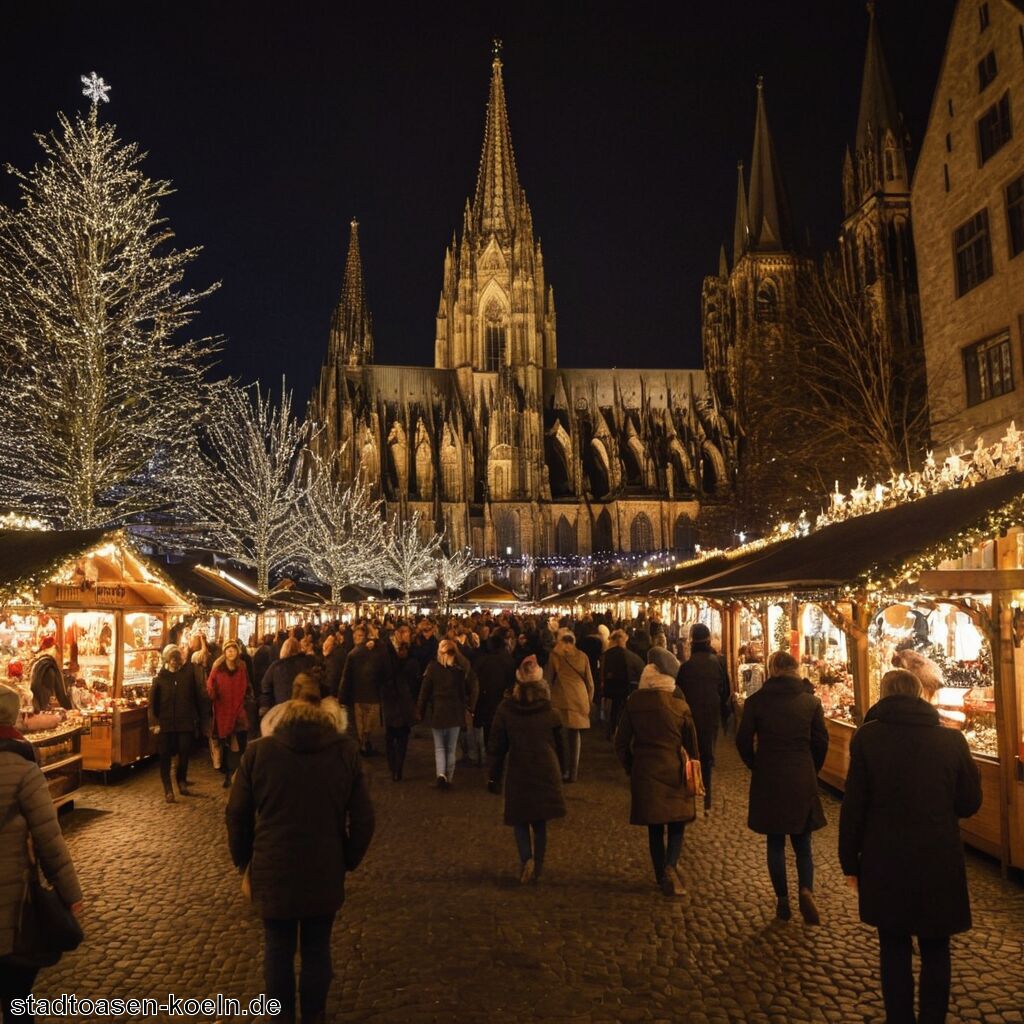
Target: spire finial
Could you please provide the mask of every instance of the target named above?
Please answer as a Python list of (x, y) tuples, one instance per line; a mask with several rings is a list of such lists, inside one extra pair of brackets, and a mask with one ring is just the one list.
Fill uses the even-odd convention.
[(357, 229), (359, 225), (358, 219), (353, 215), (350, 221), (350, 227), (353, 229)]
[(764, 85), (764, 76), (759, 73), (756, 77), (756, 87), (759, 92), (763, 91)]
[(501, 57), (503, 46), (502, 40), (496, 37), (492, 39), (492, 63), (497, 64), (501, 64)]
[(868, 13), (870, 17), (874, 17), (875, 9), (875, 0), (867, 0), (866, 7)]

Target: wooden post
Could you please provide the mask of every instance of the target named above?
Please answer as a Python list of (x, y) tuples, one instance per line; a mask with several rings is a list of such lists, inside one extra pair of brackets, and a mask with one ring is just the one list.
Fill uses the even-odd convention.
[(848, 632), (852, 640), (852, 662), (857, 723), (861, 724), (870, 705), (870, 665), (868, 631), (871, 619), (872, 609), (865, 592), (857, 594), (852, 604), (853, 619)]

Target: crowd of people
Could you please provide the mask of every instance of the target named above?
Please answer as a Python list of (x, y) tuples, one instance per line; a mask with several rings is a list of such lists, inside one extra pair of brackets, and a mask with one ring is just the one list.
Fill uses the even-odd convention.
[[(451, 619), (385, 617), (300, 626), (272, 635), (217, 644), (199, 634), (165, 647), (149, 700), (166, 802), (179, 796), (189, 796), (189, 754), (201, 736), (229, 791), (226, 815), (230, 853), (263, 925), (265, 992), (283, 1005), (282, 1021), (322, 1022), (332, 973), (329, 940), (344, 899), (345, 875), (359, 866), (374, 837), (374, 813), (364, 765), (382, 739), (390, 778), (402, 784), (410, 735), (419, 722), (430, 729), (434, 748), (434, 787), (449, 791), (461, 761), (486, 770), (470, 778), (504, 796), (504, 821), (513, 831), (521, 884), (538, 884), (544, 873), (549, 821), (567, 816), (564, 788), (581, 778), (582, 733), (592, 727), (612, 748), (630, 781), (630, 823), (646, 827), (655, 886), (671, 900), (685, 892), (683, 842), (687, 823), (712, 813), (716, 743), (732, 722), (737, 750), (751, 771), (748, 827), (766, 838), (766, 860), (779, 920), (791, 919), (785, 846), (796, 853), (799, 914), (809, 927), (822, 922), (815, 899), (812, 834), (826, 823), (816, 778), (829, 746), (822, 706), (789, 652), (774, 653), (741, 704), (710, 630), (698, 622), (683, 636), (651, 617), (625, 623), (595, 612), (578, 619), (479, 613)], [(881, 698), (854, 737), (840, 824), (839, 857), (851, 888), (859, 891), (861, 919), (879, 929), (882, 988), (889, 1022), (946, 1020), (951, 978), (949, 936), (971, 927), (959, 818), (975, 813), (982, 799), (977, 771), (961, 733), (942, 728), (914, 673), (897, 668), (882, 679)], [(25, 836), (37, 837), (42, 867), (68, 905), (80, 906), (81, 894), (52, 810), (38, 806), (39, 771), (15, 728), (18, 703), (0, 691), (0, 817), (0, 859), (6, 879), (25, 873)], [(10, 962), (17, 902), (0, 886), (0, 995), (6, 1000), (30, 990), (35, 973)], [(910, 937), (917, 936), (922, 958), (919, 1016), (915, 1016)], [(300, 952), (299, 987), (293, 966)]]

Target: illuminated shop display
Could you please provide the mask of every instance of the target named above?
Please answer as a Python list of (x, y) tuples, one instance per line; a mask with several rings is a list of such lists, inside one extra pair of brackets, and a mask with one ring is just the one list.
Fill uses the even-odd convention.
[(834, 624), (819, 604), (805, 604), (800, 615), (801, 667), (806, 678), (814, 685), (816, 694), (821, 701), (827, 718), (838, 721), (855, 722), (857, 717), (856, 699), (846, 633)]

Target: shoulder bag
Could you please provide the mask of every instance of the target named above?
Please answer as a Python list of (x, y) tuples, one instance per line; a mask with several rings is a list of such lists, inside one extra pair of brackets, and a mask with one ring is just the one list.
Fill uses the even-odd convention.
[[(15, 927), (15, 937), (12, 951), (6, 959), (12, 965), (37, 968), (56, 964), (64, 952), (75, 950), (84, 939), (83, 929), (77, 918), (65, 904), (56, 891), (43, 884), (30, 834), (27, 839), (27, 851), (30, 869)], [(15, 800), (5, 816), (2, 829), (19, 811)]]
[[(694, 798), (703, 798), (706, 792), (703, 780), (702, 769), (699, 757), (691, 757), (684, 746), (680, 745), (679, 750), (682, 764), (683, 780), (688, 795)], [(695, 731), (691, 725), (695, 746), (697, 741)]]

